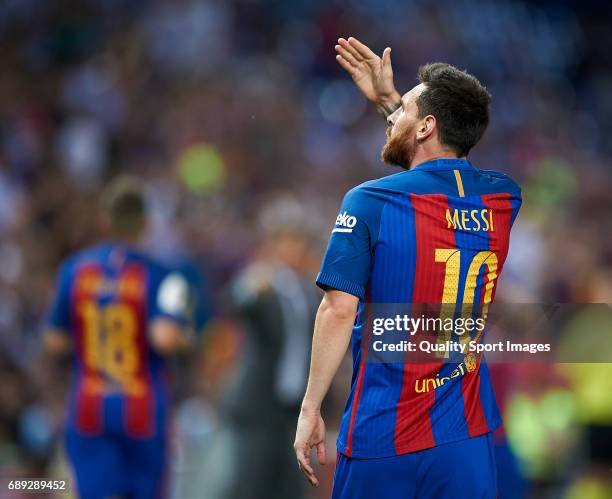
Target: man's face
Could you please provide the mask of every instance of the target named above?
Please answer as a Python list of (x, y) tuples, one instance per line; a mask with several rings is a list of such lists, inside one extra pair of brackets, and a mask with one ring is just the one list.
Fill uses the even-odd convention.
[(387, 118), (388, 125), (387, 130), (387, 140), (381, 152), (381, 158), (385, 163), (399, 166), (404, 168), (409, 169), (415, 154), (417, 144), (416, 133), (418, 122), (420, 121), (416, 100), (424, 88), (423, 83), (414, 87), (402, 97), (402, 106)]
[(303, 234), (292, 230), (286, 230), (278, 234), (275, 234), (270, 241), (274, 257), (295, 270), (303, 268), (304, 262), (307, 256), (308, 246), (308, 240)]

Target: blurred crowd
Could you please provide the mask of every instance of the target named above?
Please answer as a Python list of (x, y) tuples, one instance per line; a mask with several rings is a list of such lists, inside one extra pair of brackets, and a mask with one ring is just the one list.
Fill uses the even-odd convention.
[[(177, 450), (174, 469), (179, 489), (194, 476), (219, 423), (219, 415), (232, 373), (249, 345), (239, 312), (235, 312), (236, 286), (248, 266), (261, 259), (276, 259), (290, 265), (299, 250), (299, 264), (291, 268), (305, 279), (313, 278), (344, 191), (363, 181), (397, 171), (380, 163), (379, 152), (385, 137), (385, 122), (364, 100), (335, 62), (333, 48), (337, 37), (355, 35), (379, 52), (391, 45), (396, 85), (402, 92), (413, 86), (419, 64), (443, 60), (476, 74), (493, 95), (491, 127), (469, 158), (479, 168), (505, 170), (523, 185), (524, 205), (515, 228), (497, 299), (520, 303), (591, 302), (612, 303), (611, 163), (612, 105), (612, 10), (606, 2), (470, 0), (332, 0), (4, 0), (0, 10), (0, 474), (45, 475), (62, 464), (56, 457), (57, 429), (61, 422), (62, 387), (48, 386), (37, 362), (40, 328), (58, 264), (69, 252), (97, 241), (97, 199), (104, 186), (118, 173), (134, 173), (142, 182), (151, 219), (147, 247), (163, 261), (196, 267), (208, 313), (201, 340), (188, 368), (176, 369)], [(507, 402), (508, 436), (533, 497), (607, 497), (610, 475), (600, 476), (589, 449), (591, 429), (612, 427), (612, 407), (609, 365), (598, 365), (513, 373)], [(328, 403), (332, 447), (334, 426), (340, 414), (350, 373), (343, 371)], [(289, 242), (278, 251), (279, 227), (302, 243)], [(598, 407), (595, 416), (584, 407)]]

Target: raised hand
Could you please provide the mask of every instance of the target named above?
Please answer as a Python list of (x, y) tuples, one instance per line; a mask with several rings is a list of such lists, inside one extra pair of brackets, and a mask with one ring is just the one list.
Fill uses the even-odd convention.
[(381, 112), (387, 116), (393, 112), (401, 103), (401, 97), (395, 88), (393, 80), (393, 72), (391, 62), (391, 48), (387, 47), (383, 52), (382, 58), (378, 56), (368, 47), (355, 38), (351, 37), (347, 40), (341, 37), (335, 47), (337, 53), (336, 60), (350, 75), (357, 86), (369, 101), (373, 102)]

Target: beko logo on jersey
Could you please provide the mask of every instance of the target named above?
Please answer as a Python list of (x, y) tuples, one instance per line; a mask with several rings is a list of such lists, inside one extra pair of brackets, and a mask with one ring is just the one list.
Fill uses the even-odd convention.
[(338, 215), (335, 223), (335, 227), (331, 233), (337, 232), (352, 233), (353, 229), (357, 223), (357, 220), (355, 216), (349, 215), (346, 211)]

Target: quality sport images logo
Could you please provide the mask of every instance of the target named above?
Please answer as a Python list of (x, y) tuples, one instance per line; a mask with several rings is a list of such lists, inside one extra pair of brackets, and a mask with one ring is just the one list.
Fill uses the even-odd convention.
[(352, 233), (353, 229), (357, 223), (357, 218), (349, 214), (345, 210), (345, 212), (338, 214), (337, 219), (336, 217), (335, 227), (332, 231), (332, 233), (340, 232), (341, 233)]

